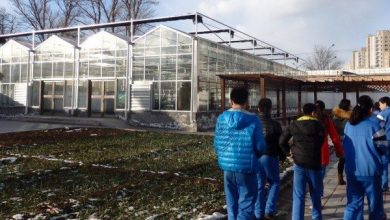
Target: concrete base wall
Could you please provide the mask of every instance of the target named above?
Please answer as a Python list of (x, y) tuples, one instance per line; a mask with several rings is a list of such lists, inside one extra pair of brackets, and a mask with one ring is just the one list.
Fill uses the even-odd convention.
[(196, 112), (196, 117), (197, 131), (207, 131), (214, 130), (217, 119), (218, 115), (219, 117), (220, 112), (198, 112), (197, 114)]
[(159, 128), (165, 128), (177, 130), (192, 131), (197, 131), (196, 124), (192, 123), (190, 119), (190, 114), (192, 113), (186, 112), (164, 112), (142, 111), (137, 112), (133, 111), (128, 115), (128, 122), (132, 125), (137, 126), (141, 126)]
[(26, 109), (26, 107), (24, 106), (18, 106), (16, 107), (0, 107), (0, 114), (3, 115), (13, 115), (24, 114)]

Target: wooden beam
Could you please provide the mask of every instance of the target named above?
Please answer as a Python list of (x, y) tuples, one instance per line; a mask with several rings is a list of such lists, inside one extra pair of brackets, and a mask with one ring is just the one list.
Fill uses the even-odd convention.
[(277, 111), (276, 115), (277, 113), (277, 117), (280, 117), (280, 107), (281, 109), (280, 100), (281, 102), (280, 97), (280, 89), (277, 89), (276, 92), (276, 99)]
[(287, 118), (286, 103), (286, 88), (285, 83), (283, 83), (282, 88), (282, 113), (283, 121), (283, 125), (287, 125)]
[(299, 85), (298, 88), (298, 114), (301, 114), (302, 110), (301, 112), (302, 106), (301, 91), (302, 90), (301, 85)]
[(264, 77), (260, 77), (260, 87), (259, 85), (260, 93), (260, 98), (266, 98), (266, 90), (265, 81)]

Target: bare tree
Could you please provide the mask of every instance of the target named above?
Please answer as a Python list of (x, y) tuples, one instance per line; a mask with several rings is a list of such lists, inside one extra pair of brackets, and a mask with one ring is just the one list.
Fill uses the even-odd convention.
[(7, 12), (5, 8), (0, 8), (0, 34), (4, 34), (11, 33), (15, 31), (17, 25), (15, 16)]
[[(10, 0), (14, 7), (15, 12), (19, 17), (22, 24), (24, 24), (25, 28), (32, 28), (36, 30), (40, 30), (57, 27), (58, 23), (58, 18), (57, 14), (53, 12), (52, 5), (52, 0)], [(42, 41), (45, 40), (45, 36), (39, 34), (38, 38)]]
[(336, 55), (336, 51), (333, 48), (334, 44), (331, 44), (333, 45), (329, 47), (317, 45), (314, 48), (314, 52), (312, 56), (306, 59), (305, 67), (309, 70), (320, 70), (337, 69), (341, 68), (342, 64), (342, 62), (338, 59)]
[(56, 0), (56, 3), (60, 13), (59, 14), (60, 17), (57, 26), (60, 27), (68, 27), (76, 24), (77, 20), (80, 16), (80, 10), (77, 4), (78, 0)]
[[(121, 0), (125, 7), (126, 11), (123, 18), (125, 20), (138, 19), (147, 18), (151, 17), (155, 15), (155, 6), (157, 6), (159, 2), (156, 0)], [(141, 28), (142, 30), (142, 26), (135, 26), (134, 28), (134, 32), (140, 31)], [(129, 37), (131, 35), (131, 31), (130, 27), (126, 27), (126, 32)]]

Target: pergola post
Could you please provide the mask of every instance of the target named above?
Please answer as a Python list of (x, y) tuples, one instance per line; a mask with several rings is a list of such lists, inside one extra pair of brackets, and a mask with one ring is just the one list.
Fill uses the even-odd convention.
[(277, 110), (276, 115), (278, 117), (280, 117), (280, 106), (281, 108), (280, 103), (280, 89), (277, 89), (276, 92), (276, 104), (277, 108), (276, 106)]
[(265, 81), (264, 77), (260, 77), (260, 88), (259, 86), (260, 92), (259, 90), (260, 94), (260, 98), (266, 98), (266, 94)]
[(284, 82), (283, 81), (282, 90), (282, 111), (283, 125), (287, 125), (287, 118), (286, 103), (286, 87)]
[(317, 87), (314, 83), (314, 102), (318, 101), (317, 100)]
[(302, 105), (301, 90), (302, 89), (300, 84), (298, 87), (298, 114), (301, 114)]
[(221, 78), (221, 110), (224, 111), (225, 109), (225, 79), (223, 78)]

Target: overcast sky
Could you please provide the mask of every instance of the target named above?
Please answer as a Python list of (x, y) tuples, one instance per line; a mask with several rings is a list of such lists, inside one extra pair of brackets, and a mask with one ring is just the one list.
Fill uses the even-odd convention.
[[(366, 39), (368, 34), (372, 34), (379, 30), (390, 29), (390, 0), (161, 0), (156, 12), (157, 16), (167, 16), (178, 15), (198, 11), (214, 18), (260, 39), (304, 58), (311, 55), (315, 45), (329, 46), (335, 44), (335, 48), (339, 57), (345, 62), (351, 58), (352, 51), (365, 46)], [(0, 0), (0, 6), (4, 6), (8, 9), (8, 0)]]
[(248, 33), (258, 38), (304, 58), (311, 55), (314, 45), (322, 45), (326, 46), (334, 44), (339, 58), (343, 61), (348, 61), (351, 57), (352, 51), (365, 46), (366, 40), (368, 34), (374, 34), (377, 30), (390, 29), (390, 0), (161, 0), (157, 14), (162, 16), (166, 16), (198, 11)]

